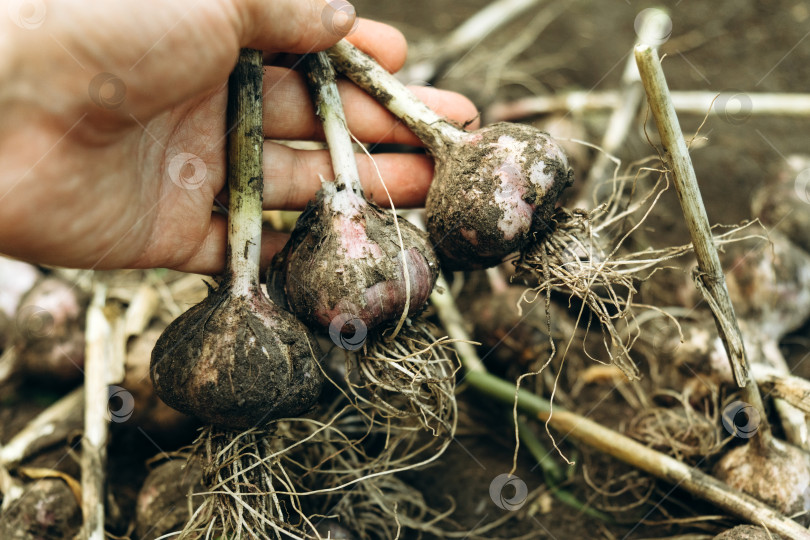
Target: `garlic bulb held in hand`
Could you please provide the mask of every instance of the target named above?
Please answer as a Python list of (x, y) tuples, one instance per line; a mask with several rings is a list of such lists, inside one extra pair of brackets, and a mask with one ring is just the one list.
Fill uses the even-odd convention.
[(230, 190), (228, 233), (228, 269), (217, 290), (211, 290), (206, 299), (183, 314), (168, 327), (158, 341), (153, 352), (150, 371), (157, 394), (170, 406), (225, 428), (247, 428), (263, 424), (277, 418), (297, 415), (311, 407), (319, 395), (323, 380), (318, 359), (320, 355), (315, 341), (304, 325), (264, 296), (259, 286), (259, 263), (261, 244), (262, 178), (262, 53), (255, 50), (243, 50), (229, 81), (228, 118), (232, 127), (228, 139), (228, 177)]
[(436, 162), (434, 179), (427, 197), (427, 227), (432, 241), (444, 265), (450, 269), (484, 268), (497, 264), (510, 254), (523, 249), (534, 237), (542, 237), (553, 230), (550, 219), (561, 193), (572, 183), (573, 175), (564, 151), (548, 134), (524, 124), (497, 123), (472, 132), (462, 130), (433, 112), (376, 62), (344, 40), (327, 51), (336, 67), (404, 122), (427, 146)]
[[(297, 223), (285, 252), (279, 258), (281, 275), (285, 276), (283, 287), (289, 303), (296, 315), (310, 325), (327, 329), (341, 315), (348, 314), (362, 322), (367, 330), (398, 319), (407, 307), (409, 316), (418, 313), (427, 301), (438, 273), (438, 265), (425, 235), (407, 221), (400, 219), (399, 224), (405, 249), (403, 257), (392, 215), (366, 200), (363, 196), (349, 189), (339, 189), (334, 183), (324, 182), (323, 187)], [(356, 328), (341, 321), (339, 331), (356, 332)], [(410, 290), (406, 292), (406, 264)]]
[[(406, 221), (368, 201), (363, 194), (352, 145), (335, 80), (335, 73), (325, 52), (305, 56), (309, 86), (328, 141), (336, 182), (323, 182), (323, 187), (299, 219), (288, 243), (274, 261), (284, 279), (282, 286), (289, 304), (296, 315), (312, 326), (357, 335), (362, 340), (366, 331), (419, 312), (427, 301), (438, 274), (438, 265), (426, 235)], [(268, 279), (268, 289), (279, 287)]]
[(564, 151), (550, 136), (530, 126), (521, 124), (500, 123), (488, 126), (471, 133), (461, 132), (463, 136), (443, 153), (433, 153), (436, 160), (435, 178), (428, 193), (426, 204), (428, 230), (447, 267), (454, 269), (482, 268), (497, 265), (508, 255), (522, 249), (535, 234), (541, 238), (553, 230), (551, 218), (563, 190), (571, 184), (572, 176)]
[(153, 351), (151, 372), (156, 392), (170, 406), (182, 412), (200, 417), (208, 423), (233, 428), (248, 428), (280, 417), (293, 416), (308, 409), (318, 397), (322, 383), (322, 375), (315, 354), (319, 355), (315, 339), (295, 317), (270, 302), (257, 287), (247, 295), (237, 294), (231, 284), (225, 283), (210, 292), (208, 297), (175, 320), (163, 333)]

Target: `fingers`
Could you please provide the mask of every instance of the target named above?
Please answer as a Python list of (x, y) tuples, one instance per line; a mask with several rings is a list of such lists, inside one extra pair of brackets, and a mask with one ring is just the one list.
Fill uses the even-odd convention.
[(358, 19), (356, 28), (346, 39), (354, 45), (376, 59), (379, 64), (392, 73), (400, 70), (406, 61), (407, 51), (407, 43), (405, 37), (400, 31), (389, 25), (367, 19)]
[(232, 0), (230, 3), (233, 9), (233, 22), (239, 36), (240, 46), (261, 49), (268, 52), (306, 53), (315, 50), (322, 50), (329, 47), (347, 35), (355, 27), (356, 15), (353, 5), (344, 0), (262, 0)]
[[(265, 159), (265, 183), (264, 200), (266, 209), (300, 209), (313, 197), (321, 185), (319, 174), (328, 180), (334, 179), (328, 151), (306, 151), (296, 150), (265, 141), (264, 155)], [(433, 169), (431, 160), (424, 155), (410, 154), (382, 154), (373, 156), (386, 185), (396, 205), (401, 208), (421, 205), (431, 181)], [(226, 257), (227, 233), (227, 217), (218, 213), (212, 215), (208, 230), (203, 241), (188, 255), (177, 259), (161, 260), (158, 265), (155, 261), (148, 261), (137, 266), (162, 266), (185, 272), (205, 274), (223, 273)], [(366, 196), (384, 207), (389, 206), (388, 198), (371, 161), (366, 154), (358, 155), (358, 166)], [(261, 267), (266, 268), (275, 254), (282, 249), (288, 238), (287, 234), (265, 231), (262, 236), (262, 250)], [(181, 250), (170, 250), (176, 257)]]
[[(366, 19), (357, 19), (355, 27), (346, 38), (350, 42), (373, 57), (383, 66), (391, 72), (395, 72), (402, 68), (405, 62), (407, 54), (407, 43), (403, 34), (390, 25)], [(292, 68), (300, 62), (301, 54), (280, 54), (272, 52), (264, 54), (264, 61), (266, 65), (274, 64)], [(315, 47), (312, 51), (323, 50)]]
[[(269, 67), (265, 69), (264, 86), (264, 128), (266, 137), (279, 139), (322, 140), (323, 136), (319, 122), (316, 117), (304, 78), (300, 73), (279, 67)], [(404, 144), (419, 144), (418, 140), (402, 123), (353, 83), (343, 80), (338, 84), (350, 131), (363, 142), (394, 142)], [(411, 87), (412, 91), (431, 108), (441, 115), (462, 124), (476, 118), (477, 112), (475, 105), (468, 98), (456, 93), (433, 88)], [(477, 127), (477, 121), (472, 127)]]
[(277, 0), (270, 2), (263, 0), (233, 0), (235, 11), (234, 23), (240, 36), (240, 46), (261, 49), (268, 53), (281, 52), (302, 54), (326, 49), (345, 37), (356, 46), (377, 59), (389, 71), (398, 71), (405, 62), (407, 46), (404, 36), (397, 30), (389, 25), (357, 17), (353, 6), (347, 0)]
[[(90, 11), (77, 8), (73, 12), (63, 14), (61, 18), (72, 23), (73, 38), (82, 45), (75, 45), (61, 35), (70, 50), (110, 50), (112, 54), (83, 59), (89, 73), (108, 72), (120, 78), (125, 92), (123, 105), (107, 112), (129, 118), (129, 112), (141, 117), (156, 113), (202, 92), (222, 86), (234, 64), (240, 47), (259, 48), (268, 53), (304, 53), (328, 48), (350, 32), (354, 42), (392, 69), (402, 67), (407, 49), (403, 35), (390, 26), (370, 21), (358, 21), (350, 4), (344, 0), (230, 0), (219, 2), (178, 1), (166, 5), (145, 0), (111, 3)], [(81, 28), (104, 27), (108, 32), (88, 37)], [(91, 95), (84, 105), (96, 112), (95, 102), (104, 102), (103, 97)], [(81, 94), (86, 94), (87, 82), (82, 79)], [(92, 38), (92, 46), (80, 42)]]
[[(319, 175), (328, 180), (334, 179), (328, 151), (297, 150), (267, 141), (264, 146), (264, 205), (266, 209), (300, 209), (312, 198), (321, 186)], [(422, 205), (433, 176), (433, 165), (431, 159), (424, 155), (416, 154), (378, 154), (373, 156), (396, 207), (413, 207)], [(390, 206), (387, 195), (370, 158), (364, 154), (357, 154), (358, 168), (366, 196), (384, 207)]]
[(234, 23), (240, 38), (240, 46), (261, 49), (268, 52), (306, 53), (315, 50), (322, 50), (329, 47), (345, 36), (352, 28), (356, 19), (354, 9), (348, 2), (337, 0), (330, 2), (323, 0), (233, 0), (231, 3), (235, 12)]
[[(227, 238), (227, 218), (220, 214), (212, 214), (208, 235), (193, 253), (190, 258), (180, 261), (171, 261), (164, 266), (180, 271), (185, 272), (211, 275), (216, 274), (221, 274), (225, 269)], [(264, 231), (262, 235), (261, 267), (266, 268), (270, 263), (274, 255), (283, 248), (289, 236), (283, 233)]]

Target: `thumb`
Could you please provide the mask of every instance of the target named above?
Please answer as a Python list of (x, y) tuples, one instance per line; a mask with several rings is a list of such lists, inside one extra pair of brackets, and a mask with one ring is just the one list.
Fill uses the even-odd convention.
[(237, 29), (239, 36), (240, 46), (261, 49), (267, 52), (304, 53), (326, 49), (352, 32), (357, 24), (355, 7), (346, 0), (231, 0), (235, 9)]

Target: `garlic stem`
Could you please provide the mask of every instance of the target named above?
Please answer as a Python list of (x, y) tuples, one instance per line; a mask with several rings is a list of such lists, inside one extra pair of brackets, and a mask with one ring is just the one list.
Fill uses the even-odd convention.
[(326, 51), (336, 68), (347, 76), (356, 84), (382, 104), (403, 122), (435, 153), (445, 146), (462, 142), (465, 132), (449, 122), (430, 109), (393, 76), (370, 57), (356, 48), (345, 40), (342, 40)]
[(316, 113), (322, 123), (334, 171), (337, 186), (353, 191), (359, 195), (363, 195), (354, 150), (341, 100), (336, 83), (336, 75), (328, 56), (324, 52), (306, 54), (307, 79), (316, 109)]
[(667, 157), (667, 165), (673, 174), (676, 191), (692, 239), (699, 270), (695, 282), (712, 310), (718, 331), (728, 356), (735, 382), (742, 388), (744, 399), (758, 411), (762, 420), (755, 439), (764, 448), (771, 448), (772, 437), (761, 395), (757, 386), (750, 374), (750, 367), (740, 329), (730, 297), (693, 166), (670, 96), (668, 85), (656, 49), (645, 43), (635, 47), (635, 57), (647, 96)]
[(229, 196), (228, 243), (227, 257), (230, 285), (234, 294), (246, 296), (259, 289), (259, 270), (261, 247), (263, 175), (262, 168), (262, 155), (264, 139), (262, 125), (262, 80), (263, 72), (261, 51), (250, 49), (242, 49), (237, 63), (229, 78), (228, 87), (229, 94), (227, 112), (229, 130), (228, 135), (228, 173)]
[[(306, 54), (307, 78), (316, 108), (316, 113), (321, 119), (333, 166), (335, 181), (338, 185), (353, 191), (360, 197), (364, 197), (349, 129), (336, 83), (336, 75), (331, 61), (326, 52)], [(396, 327), (391, 337), (395, 337), (401, 329), (410, 311), (411, 293), (410, 273), (401, 230), (391, 201), (394, 224), (396, 228), (403, 262), (403, 278), (405, 289), (405, 305)]]

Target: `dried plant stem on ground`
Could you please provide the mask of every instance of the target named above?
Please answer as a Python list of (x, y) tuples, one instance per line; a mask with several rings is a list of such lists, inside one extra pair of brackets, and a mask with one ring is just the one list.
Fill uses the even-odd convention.
[(736, 384), (742, 387), (742, 398), (761, 416), (756, 430), (748, 443), (731, 450), (715, 465), (715, 473), (729, 485), (759, 498), (788, 515), (802, 511), (807, 490), (810, 485), (810, 455), (798, 448), (773, 439), (759, 389), (751, 376), (745, 347), (713, 240), (692, 164), (669, 94), (667, 83), (656, 51), (648, 45), (640, 45), (634, 51), (648, 98), (667, 156), (667, 162), (675, 177), (676, 190), (693, 242), (699, 270), (694, 276), (696, 285), (709, 305), (714, 316), (718, 332), (725, 348)]
[[(776, 231), (753, 230), (743, 238), (734, 238), (720, 253), (721, 264), (726, 270), (727, 286), (738, 317), (747, 357), (755, 380), (764, 393), (774, 387), (763, 388), (762, 370), (767, 369), (774, 377), (779, 373), (782, 386), (790, 385), (788, 365), (779, 347), (779, 341), (786, 335), (799, 329), (810, 316), (810, 256)], [(651, 363), (664, 361), (666, 370), (686, 368), (703, 376), (692, 377), (686, 385), (702, 395), (714, 384), (734, 384), (725, 348), (716, 333), (706, 326), (712, 314), (705, 309), (694, 309), (700, 294), (685, 280), (676, 286), (689, 296), (675, 295), (674, 302), (688, 309), (687, 318), (681, 320), (678, 335), (669, 328), (647, 327), (642, 335), (651, 351), (648, 357)], [(772, 395), (786, 441), (803, 448), (808, 449), (808, 428), (805, 414), (776, 395)], [(794, 401), (802, 392), (800, 386), (788, 393)], [(650, 285), (668, 286), (659, 280)], [(756, 222), (752, 222), (751, 227), (758, 229)]]
[[(631, 55), (627, 61), (621, 82), (620, 103), (613, 111), (601, 143), (602, 152), (598, 153), (581, 188), (580, 199), (574, 206), (591, 209), (606, 197), (601, 191), (607, 187), (604, 182), (609, 179), (608, 169), (612, 162), (611, 158), (624, 142), (637, 116), (644, 94), (638, 70)], [(647, 37), (657, 38), (667, 33), (666, 25), (672, 22), (663, 10), (654, 8), (644, 10), (638, 33), (639, 42)]]
[[(474, 350), (461, 350), (457, 349), (461, 362), (467, 371), (465, 382), (480, 392), (507, 404), (516, 404), (517, 408), (546, 422), (550, 426), (622, 461), (647, 472), (716, 505), (721, 508), (750, 522), (763, 525), (773, 532), (797, 539), (810, 539), (810, 532), (802, 526), (750, 496), (736, 491), (717, 479), (679, 461), (647, 447), (629, 438), (584, 417), (555, 407), (552, 414), (550, 402), (524, 390), (519, 390), (512, 384), (486, 372)], [(437, 309), (440, 319), (461, 317), (452, 298), (447, 294), (434, 293), (432, 300)], [(455, 329), (453, 334), (446, 328), (451, 338), (462, 344), (468, 337), (462, 329)]]
[(42, 449), (67, 439), (71, 433), (81, 429), (83, 420), (84, 400), (84, 387), (79, 387), (61, 398), (38, 415), (4, 445), (0, 446), (0, 466), (13, 467), (17, 465), (26, 458)]
[[(770, 116), (810, 116), (810, 94), (788, 93), (724, 92), (688, 91), (671, 91), (671, 99), (676, 112), (686, 114), (735, 117), (753, 115)], [(522, 99), (507, 103), (496, 103), (486, 110), (484, 117), (487, 122), (515, 121), (533, 116), (561, 112), (578, 113), (620, 108), (623, 103), (623, 92), (619, 90), (599, 92), (575, 91), (546, 96), (536, 96)], [(739, 109), (729, 109), (726, 104), (738, 104)]]
[(109, 410), (109, 384), (123, 380), (125, 357), (124, 318), (107, 304), (107, 286), (97, 281), (94, 296), (87, 313), (85, 380), (84, 428), (81, 458), (82, 511), (84, 520), (81, 536), (87, 540), (102, 540), (105, 536), (106, 473), (110, 415)]
[(636, 47), (635, 56), (652, 111), (666, 152), (668, 164), (674, 175), (676, 190), (692, 238), (699, 269), (695, 281), (714, 314), (719, 333), (727, 351), (736, 383), (744, 389), (744, 398), (762, 414), (763, 423), (757, 436), (766, 445), (771, 434), (765, 419), (764, 406), (758, 389), (749, 374), (749, 368), (741, 335), (711, 232), (709, 223), (687, 147), (669, 96), (669, 91), (657, 53), (651, 46), (642, 44)]
[[(792, 538), (810, 538), (810, 533), (798, 524), (775, 511), (752, 497), (735, 491), (716, 479), (663, 454), (652, 450), (637, 442), (576, 414), (558, 409), (551, 415), (546, 401), (521, 390), (517, 401), (519, 408), (527, 413), (536, 414), (539, 419), (548, 421), (551, 426), (603, 452), (674, 484), (683, 489), (753, 523), (762, 523), (771, 530)], [(503, 401), (512, 402), (515, 394), (514, 385), (482, 373), (469, 373), (468, 380), (476, 388)]]
[(494, 32), (527, 11), (539, 4), (543, 0), (499, 0), (491, 3), (468, 19), (438, 43), (431, 47), (432, 54), (430, 58), (407, 67), (400, 76), (404, 82), (419, 81), (430, 83), (442, 75), (448, 64), (472, 49)]
[(798, 409), (806, 413), (810, 413), (810, 381), (804, 378), (783, 373), (782, 370), (768, 367), (760, 364), (752, 365), (752, 373), (755, 379), (762, 390), (775, 398), (779, 398), (787, 402)]

